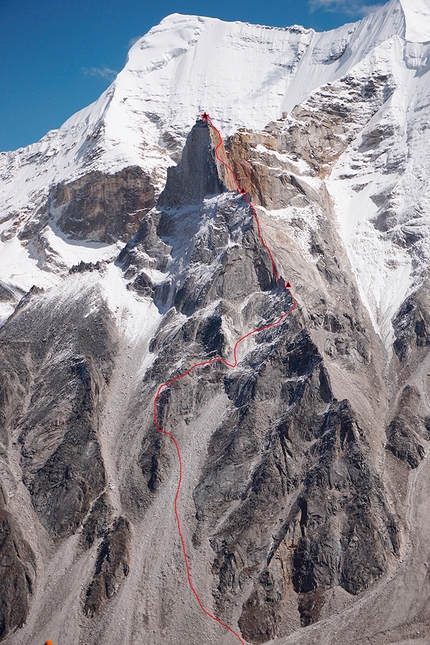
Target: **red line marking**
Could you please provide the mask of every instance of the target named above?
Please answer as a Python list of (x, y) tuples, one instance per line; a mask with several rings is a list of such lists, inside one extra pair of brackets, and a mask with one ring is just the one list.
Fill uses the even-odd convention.
[[(183, 557), (187, 575), (188, 584), (202, 611), (211, 619), (227, 630), (243, 645), (246, 643), (237, 632), (212, 614), (205, 608), (192, 582), (191, 571), (177, 507), (183, 476), (183, 464), (179, 446), (173, 434), (162, 429), (157, 423), (157, 403), (162, 390), (168, 387), (173, 383), (189, 375), (194, 369), (219, 362), (233, 369), (238, 365), (237, 352), (238, 346), (247, 338), (262, 331), (279, 325), (297, 306), (296, 301), (289, 291), (292, 301), (292, 306), (277, 319), (273, 322), (250, 331), (236, 341), (233, 350), (233, 362), (231, 363), (221, 357), (217, 357), (194, 364), (185, 372), (159, 385), (153, 401), (153, 419), (156, 430), (160, 433), (169, 437), (173, 443), (176, 449), (179, 467), (179, 476), (173, 505), (177, 528), (181, 544)], [(230, 173), (236, 185), (237, 191), (241, 194), (251, 210), (257, 227), (257, 233), (261, 243), (268, 253), (271, 261), (273, 275), (279, 284), (288, 291), (291, 287), (290, 283), (285, 284), (276, 271), (275, 262), (272, 252), (265, 242), (262, 236), (259, 220), (254, 207), (247, 197), (245, 189), (240, 186), (232, 168), (218, 156), (218, 150), (222, 144), (222, 138), (220, 132), (213, 124), (208, 115), (205, 111), (201, 116), (202, 120), (207, 121), (212, 129), (218, 134), (219, 142), (214, 150), (216, 158)]]

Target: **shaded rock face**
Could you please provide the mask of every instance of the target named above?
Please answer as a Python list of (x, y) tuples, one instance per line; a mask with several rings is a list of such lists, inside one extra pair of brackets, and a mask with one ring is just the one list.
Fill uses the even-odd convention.
[(138, 166), (130, 166), (110, 176), (96, 170), (68, 184), (60, 183), (51, 190), (49, 201), (52, 209), (60, 209), (60, 214), (56, 222), (59, 229), (65, 234), (73, 239), (84, 240), (92, 240), (109, 244), (118, 240), (127, 241), (137, 229), (142, 218), (155, 204), (155, 192), (149, 176)]
[(207, 196), (220, 194), (227, 189), (234, 190), (235, 186), (230, 175), (216, 158), (214, 149), (220, 144), (217, 156), (226, 161), (224, 147), (218, 136), (212, 129), (206, 121), (201, 120), (196, 123), (187, 138), (183, 153), (178, 165), (168, 169), (166, 186), (157, 202), (160, 207), (178, 207), (184, 205), (198, 204)]
[(0, 280), (0, 301), (5, 302), (15, 302), (16, 300), (16, 296), (9, 286), (5, 284), (3, 284)]
[(112, 369), (115, 346), (115, 334), (110, 321), (108, 311), (102, 305), (85, 319), (81, 316), (96, 295), (90, 290), (79, 299), (68, 303), (43, 301), (22, 307), (1, 332), (1, 395), (4, 402), (2, 431), (6, 442), (18, 441), (21, 448), (22, 477), (30, 492), (33, 505), (43, 525), (55, 537), (67, 537), (76, 532), (94, 500), (105, 487), (105, 476), (97, 433), (99, 406)]
[(128, 575), (129, 571), (130, 557), (130, 547), (131, 535), (129, 522), (124, 518), (120, 516), (115, 523), (110, 532), (106, 535), (99, 548), (93, 580), (86, 593), (86, 597), (84, 607), (84, 612), (88, 617), (92, 617), (99, 612), (105, 603), (116, 594), (121, 584), (124, 577)]
[[(215, 595), (219, 612), (226, 617), (246, 588), (247, 594), (239, 624), (244, 638), (250, 642), (261, 643), (288, 632), (300, 619), (303, 626), (318, 619), (318, 614), (310, 615), (306, 608), (309, 596), (319, 592), (323, 604), (324, 590), (338, 585), (353, 595), (365, 589), (386, 571), (390, 557), (398, 552), (397, 522), (389, 510), (381, 480), (371, 464), (365, 438), (347, 402), (335, 402), (321, 358), (306, 333), (286, 328), (268, 352), (264, 344), (247, 365), (258, 365), (257, 373), (249, 377), (249, 369), (226, 379), (225, 386), (234, 406), (226, 421), (213, 435), (203, 477), (194, 495), (200, 525), (197, 532), (199, 542), (206, 533), (216, 554), (212, 571), (218, 579)], [(295, 604), (294, 622), (286, 619)]]
[(321, 443), (316, 448), (317, 463), (308, 471), (305, 482), (307, 488), (305, 498), (299, 502), (302, 535), (298, 543), (294, 558), (293, 581), (297, 590), (304, 593), (312, 591), (319, 587), (328, 588), (337, 584), (350, 593), (356, 594), (365, 589), (387, 569), (387, 555), (398, 552), (397, 526), (396, 521), (389, 511), (381, 482), (366, 458), (366, 448), (362, 433), (347, 402), (343, 401), (331, 407), (324, 418)]
[(1, 590), (0, 599), (0, 639), (3, 639), (14, 632), (24, 624), (28, 615), (31, 596), (34, 591), (36, 568), (34, 553), (29, 545), (23, 537), (18, 524), (11, 514), (0, 508), (0, 586)]
[(98, 539), (104, 536), (108, 530), (112, 519), (113, 510), (106, 493), (104, 493), (96, 499), (92, 506), (91, 511), (88, 515), (82, 527), (81, 540), (82, 546), (86, 549), (90, 549)]
[[(34, 506), (44, 524), (56, 537), (67, 537), (76, 531), (89, 509), (91, 501), (101, 493), (105, 485), (105, 478), (99, 443), (97, 439), (95, 420), (99, 385), (92, 365), (84, 357), (75, 357), (69, 365), (69, 378), (63, 374), (52, 375), (62, 383), (68, 383), (71, 391), (64, 390), (60, 393), (71, 401), (70, 409), (66, 411), (63, 399), (60, 404), (63, 412), (60, 418), (58, 409), (54, 418), (49, 424), (47, 409), (35, 410), (24, 419), (24, 427), (19, 439), (22, 445), (23, 465), (26, 483), (29, 488)], [(49, 434), (55, 446), (64, 431), (62, 440), (40, 469), (38, 466), (41, 459), (40, 442), (46, 445)], [(50, 390), (54, 384), (45, 381), (42, 387), (48, 385)], [(43, 393), (39, 391), (36, 396), (43, 399)], [(52, 400), (48, 405), (52, 416)], [(45, 427), (48, 421), (50, 428)]]
[(392, 417), (386, 429), (387, 443), (387, 449), (406, 465), (410, 469), (417, 468), (426, 454), (426, 442), (430, 439), (429, 430), (430, 425), (427, 405), (428, 385), (426, 388), (428, 369), (427, 365), (430, 343), (430, 324), (429, 309), (430, 305), (428, 279), (426, 279), (421, 287), (404, 301), (393, 320), (393, 325), (395, 336), (393, 347), (400, 365), (400, 389)]
[(420, 394), (414, 387), (407, 385), (403, 390), (400, 396), (396, 411), (396, 415), (390, 423), (387, 429), (387, 448), (397, 457), (406, 463), (412, 469), (417, 467), (425, 455), (425, 449), (419, 437), (428, 439), (427, 420), (420, 417), (418, 412), (420, 407)]

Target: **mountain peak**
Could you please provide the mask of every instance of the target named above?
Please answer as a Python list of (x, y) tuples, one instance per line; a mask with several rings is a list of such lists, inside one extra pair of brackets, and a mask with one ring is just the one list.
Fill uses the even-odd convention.
[(216, 141), (217, 136), (206, 120), (198, 120), (188, 136), (181, 159), (177, 166), (171, 167), (168, 170), (166, 186), (159, 199), (159, 205), (176, 207), (181, 205), (201, 202), (205, 196), (219, 194), (229, 189), (235, 189), (230, 177), (224, 172), (224, 167), (219, 160), (225, 158), (225, 153), (222, 141)]

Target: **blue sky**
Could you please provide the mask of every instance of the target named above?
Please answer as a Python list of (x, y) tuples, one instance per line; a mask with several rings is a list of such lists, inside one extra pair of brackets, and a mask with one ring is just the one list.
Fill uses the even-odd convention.
[(173, 12), (204, 15), (227, 20), (235, 20), (283, 27), (297, 23), (321, 31), (358, 19), (384, 2), (360, 0), (274, 0), (267, 2), (260, 0), (176, 0), (52, 0), (0, 0), (0, 151), (11, 150), (39, 140), (48, 130), (57, 128), (72, 114), (97, 99), (124, 65), (129, 47), (134, 40), (143, 35), (164, 17)]

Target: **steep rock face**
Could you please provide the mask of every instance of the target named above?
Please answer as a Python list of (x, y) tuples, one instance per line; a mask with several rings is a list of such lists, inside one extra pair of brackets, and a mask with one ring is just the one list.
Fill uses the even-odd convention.
[(396, 353), (399, 359), (403, 365), (407, 366), (415, 353), (423, 356), (427, 354), (430, 343), (430, 328), (429, 309), (430, 305), (429, 294), (428, 280), (426, 280), (420, 289), (406, 299), (395, 316), (393, 323), (395, 338), (393, 346)]
[[(234, 406), (223, 425), (213, 434), (203, 478), (194, 495), (200, 525), (198, 529), (199, 541), (206, 532), (216, 554), (212, 572), (219, 578), (215, 594), (220, 614), (228, 618), (230, 604), (235, 605), (237, 595), (247, 594), (239, 624), (246, 641), (260, 643), (297, 629), (298, 613), (304, 626), (318, 619), (318, 612), (308, 613), (307, 606), (310, 595), (320, 594), (320, 603), (324, 605), (324, 590), (338, 586), (353, 594), (359, 593), (386, 571), (390, 557), (398, 551), (396, 522), (388, 507), (381, 481), (371, 463), (365, 438), (347, 402), (336, 402), (319, 355), (306, 333), (300, 332), (290, 337), (295, 327), (287, 326), (269, 349), (263, 344), (233, 377), (226, 379), (227, 392)], [(296, 605), (296, 617), (291, 620), (292, 607)], [(248, 377), (250, 365), (256, 370)], [(258, 622), (254, 616), (258, 606)]]
[[(258, 289), (269, 290), (277, 285), (271, 273), (271, 265), (267, 252), (263, 250), (252, 225), (251, 215), (240, 197), (220, 199), (215, 198), (228, 189), (223, 179), (224, 172), (215, 158), (209, 123), (200, 120), (191, 132), (186, 145), (182, 162), (170, 172), (166, 187), (160, 197), (157, 208), (145, 218), (137, 233), (119, 256), (127, 278), (134, 278), (133, 286), (138, 290), (146, 289), (145, 293), (153, 293), (156, 304), (165, 310), (172, 307), (188, 316), (220, 299), (225, 299), (232, 304)], [(176, 203), (178, 199), (191, 201), (189, 205), (183, 206), (184, 202)], [(235, 271), (226, 270), (234, 264)]]
[(424, 284), (404, 301), (393, 320), (395, 338), (393, 347), (397, 360), (394, 364), (399, 387), (392, 414), (386, 429), (387, 441), (387, 448), (409, 468), (414, 469), (418, 467), (427, 452), (429, 419), (428, 396), (428, 367), (430, 336), (428, 280), (425, 280)]
[(157, 204), (161, 207), (177, 207), (185, 205), (199, 204), (206, 196), (219, 194), (227, 189), (234, 190), (235, 185), (230, 174), (216, 158), (215, 153), (215, 147), (219, 146), (218, 156), (222, 159), (226, 159), (224, 147), (220, 138), (209, 125), (207, 121), (199, 120), (189, 134), (179, 164), (168, 169), (166, 187), (160, 196)]
[[(206, 368), (187, 383), (178, 382), (163, 391), (157, 405), (159, 426), (177, 435), (179, 419), (193, 432), (202, 433), (200, 419), (213, 400), (215, 409), (193, 485), (189, 487), (188, 513), (196, 515), (188, 530), (188, 549), (204, 550), (213, 576), (209, 585), (217, 616), (238, 628), (248, 642), (263, 643), (329, 616), (345, 600), (332, 604), (332, 595), (354, 597), (384, 575), (399, 553), (402, 529), (392, 514), (374, 457), (373, 438), (363, 429), (370, 413), (356, 415), (358, 382), (367, 391), (379, 379), (378, 346), (371, 333), (352, 278), (342, 256), (326, 193), (285, 161), (288, 182), (259, 184), (271, 196), (265, 205), (295, 208), (295, 222), (312, 210), (317, 224), (308, 229), (306, 251), (312, 259), (304, 279), (296, 278), (301, 307), (278, 327), (261, 332), (244, 346), (234, 373), (220, 363)], [(107, 474), (97, 427), (116, 368), (116, 332), (107, 308), (93, 303), (99, 299), (96, 287), (61, 305), (33, 290), (4, 328), (5, 352), (5, 437), (13, 430), (20, 443), (22, 476), (41, 524), (56, 539), (80, 534), (76, 561), (97, 550), (95, 568), (87, 570), (84, 596), (78, 601), (81, 614), (93, 620), (86, 633), (108, 636), (99, 623), (114, 596), (126, 599), (133, 569), (132, 549), (137, 547), (128, 517), (144, 526), (175, 478), (175, 463), (168, 441), (155, 432), (148, 410), (157, 387), (205, 357), (230, 356), (235, 340), (251, 330), (272, 322), (293, 305), (289, 293), (273, 278), (270, 257), (258, 238), (252, 213), (240, 195), (227, 191), (231, 183), (213, 151), (220, 141), (203, 120), (190, 133), (181, 163), (169, 172), (167, 184), (156, 207), (146, 214), (138, 230), (118, 257), (129, 291), (144, 302), (153, 301), (163, 316), (149, 343), (150, 362), (143, 375), (131, 418), (125, 417), (125, 432), (138, 423), (141, 429), (132, 441), (129, 481), (114, 504), (107, 490)], [(269, 178), (277, 173), (275, 157), (266, 150), (282, 154), (282, 147), (270, 131), (258, 134), (242, 133), (230, 148), (256, 161), (263, 153)], [(82, 262), (71, 269), (68, 280), (82, 286), (84, 279), (96, 284), (107, 268), (102, 264)], [(272, 240), (269, 226), (269, 239), (286, 275), (297, 275), (293, 266), (304, 250), (299, 244), (282, 254), (283, 238)], [(9, 347), (24, 334), (32, 341), (11, 357)], [(148, 619), (148, 629), (166, 624), (164, 600), (160, 598), (162, 617)], [(46, 333), (48, 318), (65, 331), (59, 339), (53, 331)], [(333, 387), (331, 374), (342, 374), (346, 385)]]
[(60, 209), (60, 215), (56, 221), (60, 230), (71, 238), (81, 240), (93, 240), (98, 242), (109, 243), (119, 240), (127, 241), (137, 229), (142, 218), (155, 204), (155, 192), (149, 176), (138, 166), (126, 168), (112, 175), (94, 171), (73, 182), (59, 184), (52, 189), (49, 199), (51, 209)]
[(420, 440), (420, 434), (426, 438), (428, 437), (424, 419), (420, 418), (418, 414), (420, 406), (420, 394), (414, 387), (407, 385), (401, 393), (394, 418), (389, 425), (387, 429), (387, 448), (397, 457), (407, 463), (410, 468), (416, 468), (425, 455), (425, 449)]
[(2, 640), (23, 626), (28, 616), (31, 596), (34, 591), (36, 568), (34, 553), (29, 545), (23, 537), (19, 526), (14, 518), (7, 511), (0, 508), (0, 583), (1, 587), (0, 612), (0, 639)]
[[(203, 551), (210, 571), (207, 590), (217, 616), (240, 630), (247, 642), (260, 643), (286, 636), (337, 611), (382, 578), (394, 565), (402, 547), (402, 524), (392, 513), (377, 461), (376, 438), (384, 433), (384, 424), (371, 399), (363, 409), (360, 393), (383, 387), (380, 352), (340, 245), (327, 193), (312, 169), (302, 172), (293, 159), (283, 159), (285, 141), (269, 128), (263, 133), (242, 133), (230, 142), (230, 163), (240, 170), (244, 158), (256, 169), (248, 191), (261, 194), (259, 213), (267, 225), (267, 209), (292, 209), (294, 216), (283, 223), (287, 233), (267, 227), (268, 239), (279, 262), (278, 271), (295, 279), (300, 308), (278, 327), (261, 332), (242, 347), (235, 372), (218, 363), (185, 381), (176, 383), (161, 393), (157, 408), (158, 423), (182, 442), (197, 440), (199, 461), (187, 486), (187, 545), (197, 563)], [(84, 591), (75, 602), (79, 614), (92, 620), (82, 628), (89, 639), (111, 639), (102, 622), (115, 601), (120, 607), (140, 585), (131, 553), (139, 549), (139, 559), (157, 575), (169, 576), (156, 561), (156, 553), (144, 537), (149, 553), (142, 552), (132, 522), (144, 530), (177, 477), (175, 462), (168, 440), (155, 432), (150, 412), (156, 388), (203, 358), (230, 357), (236, 338), (276, 319), (293, 304), (289, 295), (273, 278), (270, 258), (259, 240), (251, 212), (241, 195), (228, 192), (231, 182), (213, 152), (219, 141), (207, 122), (198, 122), (189, 136), (182, 161), (170, 171), (164, 192), (118, 258), (128, 289), (141, 303), (154, 302), (162, 318), (150, 337), (148, 358), (131, 411), (124, 410), (124, 433), (131, 436), (127, 483), (115, 494), (115, 466), (98, 436), (100, 419), (109, 397), (111, 379), (124, 368), (115, 350), (117, 333), (108, 307), (101, 305), (97, 285), (108, 268), (102, 263), (80, 263), (70, 270), (69, 283), (95, 285), (70, 301), (32, 290), (3, 329), (4, 439), (7, 445), (18, 439), (21, 450), (21, 475), (40, 523), (58, 543), (79, 534), (73, 560), (80, 566), (87, 554), (96, 554), (94, 567), (85, 566)], [(160, 618), (153, 610), (141, 630), (163, 630), (171, 638), (168, 604), (160, 590)], [(11, 350), (23, 336), (30, 340), (12, 354)], [(180, 638), (195, 638), (184, 626)], [(213, 405), (210, 422), (201, 421)], [(301, 275), (295, 267), (308, 261)], [(173, 561), (183, 571), (178, 553)], [(294, 237), (299, 229), (305, 237)]]
[[(358, 71), (320, 88), (308, 99), (292, 110), (291, 114), (275, 122), (269, 123), (261, 133), (241, 131), (230, 138), (228, 148), (234, 163), (236, 175), (240, 177), (244, 186), (251, 194), (254, 202), (271, 210), (299, 204), (306, 197), (306, 189), (297, 175), (296, 161), (304, 160), (311, 171), (323, 178), (330, 174), (333, 165), (352, 141), (384, 103), (389, 100), (395, 89), (395, 79), (386, 74), (380, 73), (376, 69), (371, 76)], [(373, 142), (369, 134), (366, 145), (370, 147)]]
[[(358, 643), (350, 625), (364, 625), (363, 607), (374, 599), (384, 599), (377, 585), (389, 589), (408, 546), (410, 526), (405, 494), (395, 498), (394, 486), (406, 489), (409, 473), (424, 469), (430, 416), (425, 385), (427, 361), (425, 288), (410, 297), (396, 318), (397, 354), (388, 366), (384, 346), (373, 330), (339, 237), (332, 206), (322, 178), (342, 150), (342, 137), (355, 128), (355, 106), (341, 105), (346, 124), (328, 151), (328, 128), (321, 132), (321, 153), (312, 167), (302, 160), (318, 139), (316, 127), (307, 148), (305, 120), (295, 130), (279, 121), (262, 132), (242, 131), (230, 141), (229, 161), (255, 200), (264, 235), (277, 260), (277, 272), (292, 282), (298, 306), (280, 325), (251, 336), (238, 347), (238, 364), (234, 371), (219, 361), (200, 368), (162, 390), (156, 410), (158, 424), (176, 437), (183, 457), (183, 485), (178, 504), (194, 582), (207, 608), (238, 631), (249, 643), (280, 642), (319, 642), (337, 621), (342, 622), (346, 643)], [(168, 181), (156, 207), (148, 211), (114, 266), (100, 261), (78, 261), (56, 291), (31, 290), (0, 332), (1, 442), (5, 445), (1, 497), (13, 512), (30, 513), (37, 538), (30, 531), (31, 543), (43, 565), (36, 583), (37, 601), (29, 605), (30, 585), (23, 589), (23, 605), (31, 610), (18, 638), (30, 645), (48, 623), (59, 639), (66, 621), (62, 614), (45, 619), (54, 597), (75, 616), (70, 639), (116, 645), (124, 640), (199, 644), (204, 633), (208, 643), (230, 643), (232, 638), (200, 612), (187, 585), (172, 508), (178, 478), (176, 453), (168, 438), (157, 433), (153, 425), (153, 397), (161, 384), (187, 371), (193, 364), (222, 356), (230, 361), (237, 338), (268, 324), (293, 307), (290, 292), (273, 278), (270, 258), (258, 237), (255, 220), (242, 195), (230, 192), (231, 181), (213, 153), (219, 139), (207, 122), (199, 121), (189, 136), (181, 163), (168, 173)], [(370, 95), (366, 119), (384, 98), (384, 78)], [(20, 561), (30, 570), (33, 556), (23, 549)], [(368, 98), (364, 87), (353, 85), (353, 97)], [(300, 131), (300, 141), (291, 155), (293, 133)], [(368, 627), (366, 638), (380, 633), (380, 626)]]

